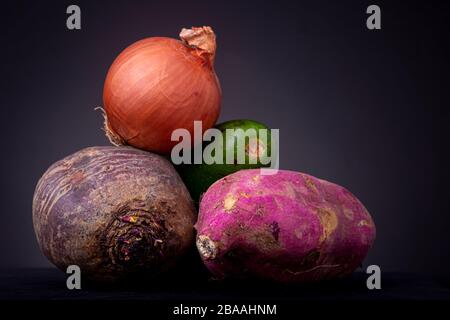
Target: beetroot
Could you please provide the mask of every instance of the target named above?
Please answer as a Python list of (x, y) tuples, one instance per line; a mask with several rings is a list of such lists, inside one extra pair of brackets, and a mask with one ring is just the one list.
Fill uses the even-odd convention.
[(237, 278), (253, 277), (288, 283), (337, 278), (350, 274), (361, 264), (373, 242), (375, 237), (375, 227), (371, 217), (362, 204), (346, 189), (337, 185), (302, 173), (280, 170), (276, 175), (260, 175), (260, 169), (240, 171), (225, 177), (213, 184), (204, 195), (201, 201), (199, 217), (195, 227), (197, 231), (197, 247), (204, 262), (215, 278), (221, 279), (227, 277)]
[(111, 280), (127, 278), (137, 275), (155, 275), (167, 270), (194, 242), (193, 226), (195, 219), (195, 210), (188, 192), (172, 165), (165, 159), (160, 156), (128, 147), (92, 147), (84, 149), (53, 164), (41, 178), (36, 188), (33, 201), (33, 222), (38, 242), (43, 252), (52, 263), (64, 270), (69, 265), (75, 264), (81, 268), (82, 275), (95, 280)]

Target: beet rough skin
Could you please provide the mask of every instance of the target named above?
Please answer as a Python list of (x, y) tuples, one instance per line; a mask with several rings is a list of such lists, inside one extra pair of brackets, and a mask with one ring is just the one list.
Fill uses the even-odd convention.
[(341, 186), (301, 173), (281, 170), (276, 175), (261, 175), (259, 169), (240, 171), (225, 177), (213, 184), (204, 195), (201, 201), (199, 217), (195, 227), (197, 231), (197, 247), (204, 262), (216, 279), (251, 277), (286, 283), (311, 281), (338, 278), (352, 273), (364, 259), (375, 238), (375, 226), (368, 212), (355, 196)]
[(159, 274), (172, 266), (175, 262), (194, 242), (193, 225), (195, 221), (195, 210), (188, 192), (174, 168), (167, 160), (157, 155), (128, 147), (93, 147), (84, 149), (57, 162), (50, 167), (38, 182), (33, 199), (33, 223), (40, 247), (49, 260), (65, 272), (68, 265), (77, 264), (81, 269), (82, 275), (88, 279), (106, 281), (125, 279), (135, 276)]

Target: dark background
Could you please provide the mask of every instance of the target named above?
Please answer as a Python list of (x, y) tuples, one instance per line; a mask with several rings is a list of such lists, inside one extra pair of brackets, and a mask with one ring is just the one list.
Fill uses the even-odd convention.
[[(449, 37), (446, 31), (450, 9), (443, 2), (321, 1), (164, 1), (18, 1), (2, 3), (1, 9), (1, 150), (0, 267), (37, 267), (50, 265), (40, 252), (34, 234), (31, 217), (32, 196), (36, 182), (50, 164), (83, 147), (108, 143), (102, 131), (102, 115), (93, 108), (102, 104), (102, 86), (108, 68), (117, 54), (134, 41), (151, 36), (177, 37), (181, 27), (209, 25), (216, 31), (218, 40), (216, 68), (223, 90), (221, 121), (239, 118), (256, 119), (280, 130), (281, 148), (281, 168), (301, 171), (341, 184), (353, 192), (367, 207), (377, 225), (377, 240), (364, 264), (378, 264), (383, 271), (420, 272), (446, 276), (450, 266), (449, 242), (448, 176), (445, 133), (448, 116), (446, 97), (449, 91), (448, 58), (444, 50)], [(366, 7), (372, 3), (380, 5), (382, 14), (382, 30), (371, 31), (366, 28)], [(82, 14), (82, 31), (71, 31), (66, 28), (66, 7), (71, 4), (79, 4)]]

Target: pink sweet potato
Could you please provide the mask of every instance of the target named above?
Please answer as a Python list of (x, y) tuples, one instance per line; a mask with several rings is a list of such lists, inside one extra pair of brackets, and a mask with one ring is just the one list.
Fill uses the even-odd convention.
[(371, 217), (359, 200), (343, 187), (302, 173), (280, 170), (276, 175), (261, 175), (258, 169), (239, 171), (218, 181), (209, 188), (201, 200), (199, 216), (196, 226), (197, 234), (197, 247), (204, 262), (216, 279), (250, 277), (288, 283), (337, 278), (350, 274), (361, 264), (373, 242), (375, 237), (375, 226)]

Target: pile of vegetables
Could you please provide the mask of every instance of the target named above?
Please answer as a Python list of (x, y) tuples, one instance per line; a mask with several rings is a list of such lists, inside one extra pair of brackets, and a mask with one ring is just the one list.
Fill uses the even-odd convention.
[(167, 158), (177, 141), (171, 140), (173, 131), (180, 128), (194, 134), (194, 121), (202, 121), (203, 131), (213, 127), (224, 133), (229, 129), (238, 129), (234, 135), (224, 135), (222, 155), (234, 155), (236, 150), (232, 143), (247, 129), (269, 129), (265, 124), (252, 120), (234, 120), (215, 125), (220, 113), (222, 95), (219, 81), (214, 70), (217, 37), (209, 26), (181, 30), (180, 40), (162, 37), (152, 37), (134, 43), (117, 56), (107, 74), (103, 90), (104, 127), (106, 135), (114, 146), (91, 147), (80, 150), (51, 165), (37, 183), (33, 201), (33, 222), (38, 242), (43, 253), (51, 262), (64, 271), (70, 265), (78, 265), (85, 277), (93, 280), (110, 282), (144, 276), (154, 276), (171, 271), (183, 255), (196, 246), (200, 257), (215, 279), (236, 278), (255, 278), (268, 281), (291, 283), (338, 278), (352, 273), (363, 261), (375, 238), (375, 225), (370, 215), (358, 199), (343, 187), (299, 172), (281, 170), (271, 175), (261, 174), (260, 168), (268, 165), (258, 160), (263, 152), (271, 153), (270, 132), (266, 141), (256, 138), (245, 142), (245, 163), (182, 164), (174, 166)]

